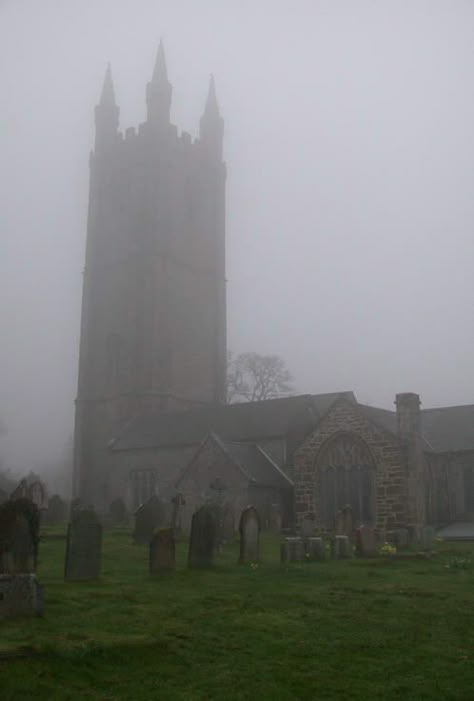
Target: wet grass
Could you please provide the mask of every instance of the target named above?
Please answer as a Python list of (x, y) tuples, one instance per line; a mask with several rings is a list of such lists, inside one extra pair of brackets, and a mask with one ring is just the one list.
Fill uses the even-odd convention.
[[(94, 583), (67, 583), (63, 582), (64, 539), (46, 537), (41, 544), (38, 575), (45, 588), (45, 618), (0, 622), (0, 694), (2, 701), (35, 699), (170, 700), (249, 699), (285, 701), (307, 700), (417, 700), (466, 701), (474, 700), (474, 549), (471, 545), (447, 546), (433, 560), (359, 560), (279, 566), (277, 540), (265, 537), (259, 566), (237, 566), (238, 544), (227, 545), (212, 571), (186, 570), (186, 544), (179, 545), (177, 573), (155, 579), (148, 576), (146, 547), (133, 546), (127, 529), (113, 529), (105, 534), (102, 579)], [(58, 535), (58, 529), (49, 529), (49, 535)], [(12, 659), (11, 653), (25, 656)]]

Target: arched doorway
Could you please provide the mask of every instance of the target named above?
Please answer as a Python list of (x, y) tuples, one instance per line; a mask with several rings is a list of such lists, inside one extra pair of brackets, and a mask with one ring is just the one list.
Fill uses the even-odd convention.
[(365, 442), (351, 433), (338, 433), (327, 441), (323, 446), (317, 459), (317, 487), (319, 494), (320, 513), (322, 524), (329, 529), (334, 527), (336, 513), (347, 505), (351, 505), (354, 526), (375, 524), (375, 492), (376, 466), (370, 450)]

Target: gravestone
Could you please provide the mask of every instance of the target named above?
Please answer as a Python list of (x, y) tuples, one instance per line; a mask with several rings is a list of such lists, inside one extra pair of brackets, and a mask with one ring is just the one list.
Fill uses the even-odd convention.
[(280, 558), (282, 563), (288, 562), (301, 561), (303, 560), (305, 555), (304, 546), (304, 542), (302, 538), (297, 536), (293, 537), (285, 537), (281, 543), (280, 550)]
[(362, 525), (356, 531), (355, 546), (356, 556), (364, 558), (375, 557), (377, 554), (377, 542), (374, 527)]
[(353, 554), (352, 545), (348, 537), (344, 535), (336, 535), (331, 541), (331, 555), (333, 559), (343, 559), (352, 557)]
[(345, 535), (351, 538), (353, 533), (353, 516), (352, 509), (350, 505), (346, 505), (342, 510), (342, 525), (343, 531), (342, 535)]
[(213, 565), (215, 547), (216, 549), (217, 532), (216, 511), (211, 504), (205, 504), (198, 509), (192, 516), (191, 529), (188, 556), (188, 566), (192, 568), (209, 567)]
[(67, 515), (67, 506), (64, 500), (60, 496), (56, 494), (49, 499), (48, 508), (45, 514), (45, 521), (49, 524), (56, 524), (60, 523), (66, 519)]
[(302, 520), (301, 527), (301, 534), (304, 538), (311, 537), (314, 533), (315, 527), (315, 523), (314, 516), (307, 516)]
[(336, 513), (335, 518), (335, 527), (334, 529), (335, 535), (345, 535), (344, 530), (345, 521), (344, 516), (342, 510), (338, 510)]
[(34, 574), (0, 574), (0, 619), (10, 618), (20, 616), (34, 616), (43, 614), (43, 588), (38, 582)]
[(135, 511), (134, 516), (135, 522), (133, 536), (133, 540), (135, 544), (149, 544), (156, 529), (160, 527), (168, 526), (166, 505), (158, 496), (154, 495)]
[(65, 579), (69, 581), (76, 581), (97, 579), (100, 575), (102, 535), (102, 527), (95, 512), (92, 508), (82, 508), (74, 511), (67, 531), (65, 569)]
[(409, 545), (409, 533), (408, 529), (404, 528), (400, 528), (386, 532), (386, 536), (387, 542), (394, 545), (398, 550), (407, 548)]
[(34, 572), (36, 568), (37, 554), (39, 539), (39, 510), (29, 499), (20, 498), (15, 500), (9, 500), (0, 506), (0, 573), (10, 574)]
[(423, 550), (432, 550), (433, 544), (435, 537), (435, 530), (433, 526), (425, 526), (421, 528), (420, 539), (420, 545)]
[(305, 556), (308, 560), (315, 561), (320, 561), (325, 559), (326, 557), (325, 543), (322, 537), (317, 537), (313, 536), (305, 539), (304, 543), (305, 551)]
[(110, 518), (112, 525), (121, 525), (127, 523), (128, 517), (128, 512), (124, 501), (120, 496), (110, 503), (109, 510)]
[(242, 511), (239, 524), (240, 544), (240, 552), (239, 563), (259, 562), (259, 547), (260, 519), (257, 511), (252, 505)]
[(155, 533), (150, 543), (149, 558), (149, 566), (150, 574), (155, 575), (174, 571), (175, 567), (175, 544), (173, 530), (172, 528), (160, 528)]

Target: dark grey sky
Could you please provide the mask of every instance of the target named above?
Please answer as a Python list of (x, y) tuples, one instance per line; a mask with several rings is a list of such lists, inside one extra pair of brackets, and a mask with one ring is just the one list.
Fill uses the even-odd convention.
[(9, 431), (0, 446), (7, 463), (23, 469), (59, 452), (72, 429), (77, 366), (81, 281), (85, 239), (89, 153), (93, 139), (93, 116), (107, 62), (111, 61), (123, 129), (145, 119), (145, 86), (150, 77), (160, 35), (164, 38), (173, 96), (172, 121), (196, 136), (211, 71), (215, 74), (219, 101), (226, 124), (225, 153), (228, 166), (228, 327), (230, 348), (282, 354), (293, 371), (298, 392), (318, 392), (353, 389), (360, 401), (391, 408), (396, 391), (419, 391), (425, 406), (474, 402), (474, 3), (470, 0), (286, 0), (199, 0), (40, 0), (0, 0), (0, 83), (2, 87), (0, 215), (1, 232), (0, 313), (2, 333), (0, 373), (0, 414)]

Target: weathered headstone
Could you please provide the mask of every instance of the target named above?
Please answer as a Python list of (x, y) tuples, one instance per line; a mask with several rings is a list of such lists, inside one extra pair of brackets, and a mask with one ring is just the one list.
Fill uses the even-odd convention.
[(398, 550), (407, 548), (409, 544), (409, 533), (408, 529), (404, 528), (400, 528), (386, 532), (386, 541), (395, 546)]
[(433, 526), (425, 526), (421, 528), (420, 539), (420, 545), (423, 550), (430, 550), (432, 549), (435, 536), (435, 530)]
[(0, 620), (6, 618), (21, 616), (29, 616), (42, 615), (43, 611), (43, 588), (38, 582), (34, 574), (0, 574)]
[(302, 520), (301, 525), (301, 535), (305, 538), (311, 537), (314, 534), (315, 524), (314, 516), (307, 516)]
[(173, 528), (160, 528), (155, 533), (150, 543), (149, 558), (149, 565), (150, 573), (154, 575), (170, 572), (175, 569), (175, 545)]
[(343, 559), (352, 557), (353, 554), (352, 545), (348, 537), (343, 535), (336, 535), (331, 541), (331, 555), (333, 559)]
[(65, 568), (65, 579), (71, 581), (98, 579), (100, 573), (102, 536), (102, 527), (94, 510), (89, 507), (74, 511), (67, 533)]
[(111, 502), (109, 508), (109, 512), (112, 525), (121, 525), (126, 523), (128, 519), (128, 512), (124, 501), (120, 496)]
[(295, 537), (291, 536), (289, 537), (285, 537), (281, 543), (280, 550), (281, 563), (297, 561), (302, 561), (305, 555), (303, 538), (297, 536)]
[(353, 516), (352, 509), (350, 505), (346, 505), (342, 510), (342, 523), (343, 531), (342, 535), (345, 535), (351, 538), (353, 533)]
[(0, 506), (0, 573), (10, 574), (23, 573), (30, 573), (35, 572), (39, 539), (39, 510), (29, 499), (20, 498), (15, 500), (9, 500)]
[(304, 543), (305, 549), (305, 555), (307, 559), (313, 561), (317, 561), (324, 560), (326, 557), (325, 545), (324, 541), (322, 537), (317, 537), (313, 536), (305, 539)]
[(165, 527), (169, 525), (166, 505), (158, 496), (154, 495), (135, 511), (134, 515), (135, 523), (133, 535), (133, 541), (137, 544), (149, 544), (156, 529), (160, 527)]
[(377, 542), (374, 527), (362, 525), (356, 530), (355, 545), (355, 549), (357, 557), (367, 558), (376, 556), (377, 552)]
[(210, 504), (205, 504), (198, 509), (193, 515), (192, 519), (188, 557), (188, 566), (192, 568), (209, 567), (213, 565), (214, 555), (216, 546), (217, 532), (216, 511)]
[(243, 510), (240, 519), (239, 527), (240, 541), (240, 552), (239, 563), (254, 563), (259, 561), (259, 547), (260, 519), (257, 511), (252, 505)]
[(338, 510), (336, 513), (335, 518), (335, 525), (334, 529), (335, 535), (345, 535), (344, 528), (345, 523), (344, 516), (342, 510)]
[(60, 523), (66, 519), (67, 515), (67, 506), (63, 499), (60, 496), (56, 494), (49, 499), (48, 508), (45, 514), (45, 521), (49, 524), (55, 524)]

